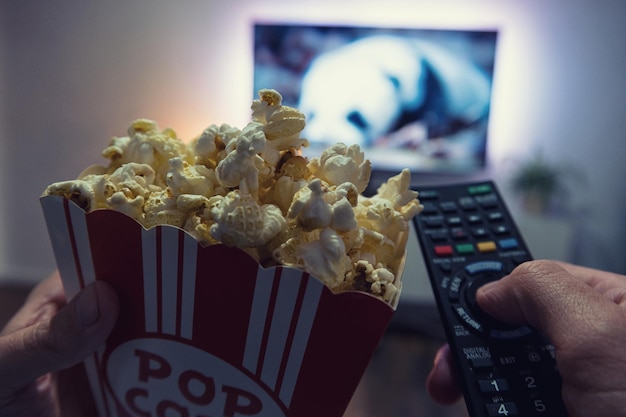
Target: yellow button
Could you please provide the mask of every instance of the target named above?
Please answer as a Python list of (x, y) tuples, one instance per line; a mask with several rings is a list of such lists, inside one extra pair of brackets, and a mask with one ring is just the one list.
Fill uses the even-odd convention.
[(496, 250), (497, 248), (495, 242), (491, 241), (487, 241), (485, 242), (481, 242), (477, 244), (477, 247), (480, 252), (491, 252)]

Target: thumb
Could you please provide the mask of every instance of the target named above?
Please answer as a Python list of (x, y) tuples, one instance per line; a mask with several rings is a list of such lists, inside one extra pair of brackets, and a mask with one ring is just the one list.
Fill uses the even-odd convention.
[(557, 263), (548, 261), (531, 261), (518, 266), (510, 275), (480, 288), (477, 292), (477, 301), (482, 310), (499, 320), (517, 325), (528, 325), (538, 329), (548, 336), (555, 346), (567, 346), (580, 340), (582, 334), (596, 332), (597, 323), (605, 321), (612, 307), (605, 298), (581, 280), (572, 275)]
[[(117, 298), (111, 287), (106, 282), (98, 281), (84, 289), (48, 321), (43, 321), (0, 338), (0, 394), (5, 389), (22, 387), (32, 382), (37, 378), (47, 373), (67, 368), (81, 361), (96, 350), (105, 340), (116, 321), (119, 307)], [(10, 383), (10, 387), (4, 385)]]

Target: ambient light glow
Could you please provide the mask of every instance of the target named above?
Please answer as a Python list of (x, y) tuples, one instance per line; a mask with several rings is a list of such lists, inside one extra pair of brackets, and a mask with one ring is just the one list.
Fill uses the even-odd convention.
[[(246, 46), (236, 51), (231, 50), (231, 62), (239, 68), (238, 72), (243, 80), (237, 90), (237, 99), (246, 98), (243, 105), (237, 105), (232, 99), (233, 114), (241, 114), (240, 120), (249, 121), (248, 107), (253, 89), (254, 24), (287, 23), (310, 25), (339, 25), (390, 28), (414, 28), (450, 30), (498, 30), (498, 42), (491, 94), (492, 99), (489, 119), (487, 148), (486, 152), (487, 166), (497, 169), (498, 165), (512, 154), (526, 151), (533, 139), (524, 133), (529, 125), (529, 118), (539, 111), (530, 92), (519, 79), (519, 69), (528, 66), (528, 60), (538, 59), (530, 55), (539, 53), (532, 21), (527, 12), (519, 11), (519, 6), (497, 4), (487, 10), (469, 6), (466, 2), (447, 3), (443, 5), (412, 3), (408, 5), (401, 1), (403, 7), (393, 7), (394, 2), (386, 3), (384, 8), (379, 4), (359, 3), (357, 15), (353, 13), (354, 5), (349, 2), (334, 5), (331, 11), (320, 6), (319, 2), (300, 1), (297, 8), (283, 6), (287, 3), (282, 1), (269, 4), (249, 4), (244, 7), (233, 5), (233, 13), (240, 15), (239, 24), (246, 35), (246, 39), (236, 36)], [(249, 88), (247, 92), (243, 91), (244, 86)], [(459, 12), (450, 13), (451, 8)]]
[[(300, 0), (295, 8), (292, 3), (283, 0), (271, 2), (236, 1), (226, 3), (218, 10), (212, 11), (206, 25), (213, 34), (228, 33), (227, 41), (217, 42), (201, 41), (206, 52), (192, 64), (197, 69), (184, 81), (185, 85), (194, 85), (194, 91), (187, 93), (184, 105), (172, 107), (172, 102), (159, 103), (158, 120), (165, 120), (160, 124), (173, 126), (182, 139), (189, 141), (211, 123), (227, 123), (242, 128), (250, 119), (250, 104), (253, 99), (254, 61), (254, 23), (297, 23), (309, 25), (342, 25), (397, 28), (413, 28), (463, 30), (497, 29), (498, 33), (497, 54), (491, 92), (491, 101), (486, 155), (488, 167), (495, 167), (512, 154), (526, 151), (536, 136), (527, 133), (531, 121), (541, 110), (541, 106), (532, 95), (532, 89), (525, 88), (520, 78), (520, 69), (529, 68), (529, 63), (541, 58), (540, 42), (536, 38), (541, 35), (535, 28), (529, 12), (517, 4), (496, 3), (487, 8), (473, 6), (461, 1), (441, 4), (396, 1), (386, 2), (383, 8), (380, 3), (333, 2), (331, 8), (323, 7), (319, 1)], [(198, 52), (201, 48), (199, 39), (186, 47)], [(280, 90), (281, 86), (266, 86)], [(353, 13), (356, 6), (359, 13)]]

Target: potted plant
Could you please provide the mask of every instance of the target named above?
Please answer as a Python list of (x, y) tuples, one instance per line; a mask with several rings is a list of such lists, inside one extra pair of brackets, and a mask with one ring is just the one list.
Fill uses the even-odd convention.
[(512, 191), (520, 197), (522, 206), (528, 213), (543, 215), (551, 211), (557, 206), (564, 206), (561, 203), (568, 197), (571, 180), (581, 179), (582, 174), (571, 165), (557, 164), (548, 160), (541, 152), (537, 152), (534, 156), (518, 164), (512, 174), (510, 181)]

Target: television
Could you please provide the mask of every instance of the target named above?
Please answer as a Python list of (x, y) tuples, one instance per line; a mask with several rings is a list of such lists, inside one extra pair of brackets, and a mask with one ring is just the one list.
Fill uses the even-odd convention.
[(253, 59), (254, 97), (261, 88), (274, 88), (283, 95), (283, 104), (297, 108), (306, 115), (306, 126), (302, 136), (309, 140), (310, 146), (304, 149), (304, 155), (319, 155), (322, 150), (335, 143), (359, 144), (372, 164), (373, 172), (393, 173), (408, 167), (414, 174), (473, 174), (486, 168), (487, 138), (498, 33), (496, 29), (446, 29), (327, 25), (277, 22), (255, 22), (253, 33), (254, 55)]

